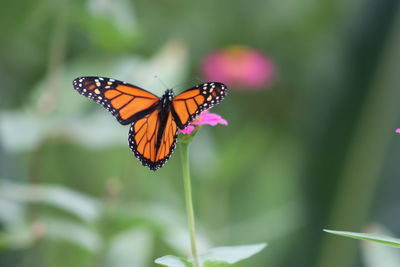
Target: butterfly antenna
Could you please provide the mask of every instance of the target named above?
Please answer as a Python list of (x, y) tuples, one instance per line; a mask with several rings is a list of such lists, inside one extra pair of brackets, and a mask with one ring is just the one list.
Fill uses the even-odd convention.
[(166, 86), (166, 89), (170, 89), (170, 87), (168, 87), (164, 81), (160, 79), (156, 74), (154, 77), (155, 78), (160, 81), (161, 85), (162, 83), (165, 88)]
[(194, 81), (200, 82), (201, 81), (200, 77), (195, 77), (187, 81), (177, 84), (176, 85), (172, 87), (172, 89), (178, 87), (182, 86), (182, 85), (190, 83)]

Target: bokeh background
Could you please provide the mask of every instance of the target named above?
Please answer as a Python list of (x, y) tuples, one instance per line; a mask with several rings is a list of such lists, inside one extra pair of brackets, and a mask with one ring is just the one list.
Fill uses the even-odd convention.
[[(87, 266), (140, 267), (155, 266), (153, 259), (166, 254), (188, 255), (189, 247), (185, 217), (179, 153), (175, 153), (167, 164), (155, 173), (140, 165), (126, 145), (128, 128), (120, 125), (101, 107), (76, 93), (70, 82), (78, 76), (92, 75), (110, 77), (138, 85), (160, 95), (166, 87), (153, 76), (158, 76), (177, 92), (208, 78), (206, 60), (211, 55), (230, 55), (232, 60), (225, 63), (235, 74), (228, 97), (213, 110), (229, 121), (229, 126), (202, 127), (191, 147), (191, 163), (195, 206), (201, 251), (213, 246), (268, 242), (268, 249), (237, 266), (311, 267), (400, 266), (399, 252), (323, 233), (323, 228), (361, 232), (374, 231), (400, 237), (400, 166), (400, 136), (394, 132), (400, 125), (399, 107), (400, 97), (400, 2), (396, 0), (317, 1), (313, 0), (204, 0), (200, 1), (110, 0), (39, 0), (35, 1), (1, 1), (0, 6), (1, 41), (0, 46), (0, 104), (0, 266), (30, 267), (35, 266)], [(242, 64), (234, 49), (246, 54), (254, 52), (269, 64), (258, 86), (246, 85), (246, 78), (239, 75), (253, 65)]]

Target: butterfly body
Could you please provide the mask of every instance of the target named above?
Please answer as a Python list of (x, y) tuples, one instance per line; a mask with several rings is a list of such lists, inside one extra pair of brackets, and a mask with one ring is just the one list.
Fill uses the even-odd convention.
[(168, 115), (171, 111), (172, 107), (172, 100), (174, 96), (174, 94), (172, 90), (168, 89), (165, 93), (160, 99), (159, 110), (161, 111), (158, 113), (160, 125), (159, 129), (157, 133), (156, 146), (157, 150), (159, 148), (162, 136), (168, 119)]
[(118, 121), (123, 125), (131, 124), (128, 141), (129, 141), (129, 146), (141, 163), (152, 170), (156, 170), (163, 166), (175, 149), (178, 129), (183, 129), (193, 121), (202, 111), (210, 108), (221, 101), (226, 94), (226, 87), (224, 84), (215, 82), (200, 84), (185, 91), (175, 97), (171, 89), (166, 90), (163, 96), (159, 97), (137, 86), (109, 78), (87, 76), (89, 77), (79, 77), (73, 81), (74, 88), (81, 94), (99, 103), (115, 116)]

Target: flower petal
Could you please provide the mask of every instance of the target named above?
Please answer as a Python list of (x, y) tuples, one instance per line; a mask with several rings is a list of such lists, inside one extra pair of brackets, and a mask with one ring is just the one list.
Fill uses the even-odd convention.
[(228, 47), (210, 54), (204, 58), (202, 67), (204, 75), (208, 81), (209, 80), (223, 82), (237, 89), (242, 88), (258, 90), (271, 86), (275, 80), (276, 74), (276, 69), (274, 63), (262, 53), (250, 47), (237, 45)]
[(185, 134), (191, 134), (195, 129), (197, 125), (203, 125), (207, 124), (212, 126), (216, 126), (217, 124), (228, 125), (228, 122), (219, 115), (214, 113), (209, 113), (208, 110), (205, 110), (193, 121), (184, 129), (183, 130), (179, 130), (180, 133)]
[(185, 129), (181, 130), (178, 131), (183, 134), (188, 134), (192, 133), (195, 128), (196, 127), (192, 125), (188, 125)]
[(196, 125), (202, 125), (207, 124), (212, 126), (216, 126), (217, 124), (221, 124), (226, 125), (229, 123), (225, 120), (219, 115), (214, 113), (209, 113), (208, 111), (204, 111), (206, 112), (201, 113), (198, 120), (196, 120), (191, 124)]

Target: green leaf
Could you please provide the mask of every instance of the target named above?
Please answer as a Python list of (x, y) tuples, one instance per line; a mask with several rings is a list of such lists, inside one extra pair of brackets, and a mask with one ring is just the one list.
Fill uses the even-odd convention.
[(151, 259), (151, 255), (153, 244), (153, 235), (149, 229), (143, 228), (137, 228), (137, 225), (129, 229), (122, 231), (115, 235), (113, 235), (110, 241), (107, 258), (107, 262), (106, 266), (118, 267), (133, 266), (147, 266), (147, 264)]
[(259, 244), (247, 245), (237, 246), (221, 247), (213, 248), (199, 256), (202, 263), (204, 263), (204, 267), (209, 266), (215, 266), (215, 263), (225, 264), (233, 264), (250, 257), (259, 252), (266, 247), (267, 243), (263, 243)]
[(192, 265), (183, 259), (172, 255), (167, 255), (156, 259), (154, 262), (163, 266), (172, 267), (191, 267)]
[(375, 242), (394, 247), (400, 247), (400, 239), (395, 238), (379, 234), (360, 233), (343, 231), (324, 230), (324, 231), (329, 233), (338, 235), (352, 238), (357, 239)]
[(228, 267), (232, 266), (232, 264), (217, 262), (208, 262), (204, 264), (203, 267)]
[(44, 218), (37, 222), (43, 225), (43, 238), (49, 238), (54, 240), (65, 241), (85, 249), (90, 252), (94, 253), (98, 251), (101, 244), (101, 240), (97, 233), (84, 225), (85, 224), (77, 223), (71, 220), (52, 218)]
[(14, 226), (13, 225), (12, 229), (5, 229), (0, 232), (0, 251), (4, 249), (24, 249), (30, 246), (34, 243), (35, 239), (34, 235), (32, 235), (32, 233), (30, 225), (20, 224), (18, 224)]
[[(200, 261), (203, 267), (223, 267), (231, 265), (248, 258), (259, 252), (268, 245), (265, 243), (258, 244), (237, 246), (221, 247), (213, 248), (199, 256)], [(187, 261), (181, 258), (171, 255), (167, 255), (162, 257), (155, 260), (155, 263), (165, 266), (170, 267), (191, 267), (193, 266), (191, 262), (193, 262), (192, 257)]]
[(398, 248), (384, 245), (374, 242), (362, 242), (361, 247), (361, 254), (365, 267), (375, 267), (379, 266), (390, 267), (400, 267), (400, 256)]
[(101, 206), (97, 200), (87, 195), (61, 186), (41, 184), (43, 185), (34, 184), (2, 183), (0, 185), (0, 194), (5, 200), (23, 203), (25, 202), (46, 204), (53, 206), (65, 211), (69, 212), (86, 221), (93, 221), (99, 217)]

